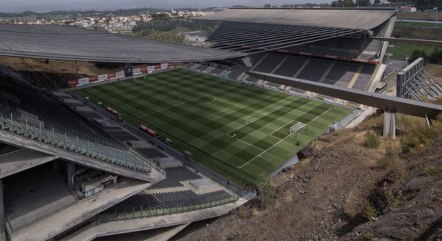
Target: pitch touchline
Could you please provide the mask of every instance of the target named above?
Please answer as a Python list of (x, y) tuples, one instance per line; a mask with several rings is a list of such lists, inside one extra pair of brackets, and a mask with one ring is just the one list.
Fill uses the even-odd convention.
[[(284, 138), (279, 141), (267, 149), (257, 155), (239, 167), (238, 168), (240, 169), (244, 167), (244, 166), (248, 164), (252, 161), (266, 152), (270, 149), (277, 145), (292, 135), (291, 133)], [(320, 117), (324, 115), (326, 113), (332, 109), (330, 107), (328, 110), (324, 112), (320, 115), (316, 117), (305, 125), (306, 126), (307, 126), (311, 123), (316, 120)]]

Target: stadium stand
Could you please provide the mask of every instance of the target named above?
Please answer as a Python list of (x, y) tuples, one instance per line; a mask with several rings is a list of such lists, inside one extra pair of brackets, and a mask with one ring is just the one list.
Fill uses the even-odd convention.
[(323, 82), (327, 84), (335, 85), (334, 84), (344, 87), (347, 87), (357, 70), (358, 70), (359, 66), (358, 64), (341, 62), (336, 62), (334, 65), (333, 70), (328, 73)]
[(137, 151), (141, 153), (141, 154), (147, 158), (151, 159), (158, 158), (163, 158), (167, 157), (167, 156), (158, 150), (154, 148), (136, 148)]
[(376, 65), (352, 62), (333, 60), (321, 58), (309, 57), (294, 55), (270, 52), (260, 58), (255, 56), (254, 66), (250, 69), (252, 70), (271, 73), (273, 71), (274, 74), (302, 79), (317, 82), (334, 85), (335, 84), (344, 87), (353, 88), (361, 90), (367, 90), (371, 83), (371, 79), (376, 68)]
[[(117, 126), (104, 126), (102, 125), (103, 130), (106, 131), (122, 131), (123, 129), (121, 127)], [(97, 113), (97, 117), (99, 116), (101, 119), (101, 115), (100, 117)]]
[[(258, 9), (246, 9), (234, 8), (209, 16), (198, 18), (199, 20), (220, 22), (219, 27), (209, 36), (208, 41), (216, 48), (249, 53), (253, 61), (253, 67), (249, 70), (291, 77), (361, 90), (373, 90), (372, 85), (377, 84), (378, 79), (373, 79), (379, 69), (377, 67), (382, 61), (386, 48), (386, 42), (376, 40), (371, 37), (387, 37), (391, 36), (395, 18), (393, 9)], [(245, 69), (235, 67), (227, 77), (234, 79), (246, 80), (246, 83), (256, 83), (256, 80), (250, 81)]]
[(226, 70), (220, 68), (216, 68), (210, 73), (217, 75), (222, 75), (220, 74)]
[(104, 133), (98, 129), (93, 129), (87, 122), (83, 120), (77, 115), (66, 108), (59, 101), (40, 89), (35, 87), (11, 69), (5, 66), (0, 66), (1, 90), (2, 96), (0, 104), (5, 108), (3, 114), (10, 117), (11, 113), (18, 114), (21, 110), (37, 117), (45, 129), (54, 129), (62, 133), (65, 132), (72, 136), (81, 136), (94, 141), (107, 145), (121, 147), (119, 143), (112, 140)]
[(357, 58), (366, 43), (357, 38), (345, 37), (339, 37), (309, 44), (292, 47), (285, 49), (290, 52), (306, 53), (310, 53), (314, 55), (335, 56), (339, 56), (353, 58)]
[(229, 78), (236, 80), (248, 69), (247, 67), (240, 65), (236, 65), (233, 69), (228, 75)]
[[(101, 116), (94, 112), (83, 112), (83, 116), (86, 118), (91, 119), (101, 118)], [(83, 106), (83, 104), (78, 104), (75, 103), (71, 104), (67, 104), (70, 106), (76, 106), (74, 105), (81, 106), (79, 105)]]
[(166, 173), (166, 178), (156, 183), (149, 188), (150, 189), (159, 189), (166, 188), (177, 187), (184, 186), (179, 182), (186, 181), (199, 179), (203, 178), (202, 177), (189, 169), (185, 167), (175, 167), (173, 168), (167, 168), (165, 169)]
[(276, 68), (278, 67), (281, 62), (285, 60), (286, 56), (285, 55), (275, 54), (267, 54), (260, 58), (260, 59), (255, 66), (255, 70), (269, 73), (273, 73)]
[(202, 72), (205, 72), (208, 68), (209, 66), (205, 64), (207, 63), (201, 63), (200, 66), (199, 66), (195, 69)]
[(99, 161), (103, 161), (117, 166), (148, 173), (150, 170), (149, 162), (127, 151), (97, 143), (78, 137), (69, 137), (64, 134), (49, 130), (34, 127), (20, 123), (16, 121), (8, 119), (4, 116), (0, 118), (0, 130), (14, 134), (24, 138), (34, 140), (46, 145), (49, 145), (53, 147), (62, 149), (91, 158)]
[(326, 60), (316, 59), (312, 58), (308, 63), (297, 76), (294, 76), (297, 78), (319, 82), (327, 69), (331, 64), (331, 62)]
[(13, 70), (3, 66), (0, 70), (0, 86), (2, 98), (0, 100), (0, 130), (47, 145), (65, 150), (114, 165), (142, 172), (150, 172), (150, 161), (140, 157), (130, 152), (117, 142), (113, 141), (109, 136), (97, 129), (92, 127), (77, 115), (71, 112), (55, 98), (39, 89), (34, 87)]
[(273, 82), (268, 82), (264, 84), (265, 89), (266, 88), (269, 88), (275, 90), (279, 90), (280, 88), (280, 84), (272, 83)]
[(136, 137), (124, 130), (111, 130), (107, 129), (107, 132), (119, 140), (124, 142), (134, 140), (138, 140), (138, 138)]
[[(210, 181), (205, 177), (198, 174), (186, 167), (182, 166), (183, 167), (166, 168), (166, 178), (154, 184), (144, 191), (129, 198), (96, 216), (98, 220), (105, 220), (101, 222), (120, 220), (132, 215), (136, 215), (135, 213), (140, 212), (139, 217), (154, 216), (167, 211), (167, 213), (181, 212), (184, 210), (196, 210), (210, 207), (234, 201), (238, 199), (237, 195)], [(209, 184), (209, 189), (205, 190), (200, 190), (196, 189), (190, 184), (195, 181)], [(183, 182), (189, 183), (187, 185), (183, 185)]]
[(180, 208), (199, 205), (221, 200), (226, 199), (232, 197), (230, 194), (224, 191), (217, 191), (209, 193), (201, 194), (197, 194), (192, 191), (188, 190), (186, 191), (179, 191), (166, 193), (150, 194), (138, 194), (131, 197), (107, 211), (107, 213), (119, 213), (132, 212), (135, 210), (151, 210), (171, 208)]
[(243, 79), (243, 81), (247, 81), (248, 83), (257, 84), (255, 83), (259, 80), (258, 79), (252, 76), (246, 75)]
[(299, 70), (308, 59), (307, 57), (297, 56), (288, 56), (288, 57), (282, 65), (274, 72), (274, 74), (286, 76), (290, 76), (292, 77), (296, 75)]
[(364, 65), (361, 72), (360, 71), (359, 77), (356, 81), (352, 88), (360, 90), (367, 90), (369, 86), (372, 76), (376, 67), (377, 66), (371, 65)]
[[(321, 41), (303, 45), (291, 47), (285, 49), (289, 52), (306, 53), (310, 53), (313, 55), (346, 57), (352, 59), (371, 60), (379, 58), (381, 56), (379, 55), (382, 45), (382, 41), (377, 40), (368, 38), (364, 38), (357, 35), (355, 36), (339, 37)], [(380, 37), (385, 37), (390, 24), (388, 21), (373, 30), (373, 36)]]

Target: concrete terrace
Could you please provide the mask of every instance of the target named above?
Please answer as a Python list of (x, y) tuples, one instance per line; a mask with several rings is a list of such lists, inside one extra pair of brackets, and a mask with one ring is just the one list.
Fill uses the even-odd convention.
[(64, 241), (88, 241), (98, 237), (131, 232), (154, 229), (159, 228), (180, 225), (224, 215), (228, 214), (232, 210), (242, 205), (255, 196), (252, 192), (235, 202), (226, 204), (221, 206), (194, 211), (176, 214), (155, 217), (141, 218), (119, 221), (111, 222), (100, 224), (92, 224), (61, 240)]

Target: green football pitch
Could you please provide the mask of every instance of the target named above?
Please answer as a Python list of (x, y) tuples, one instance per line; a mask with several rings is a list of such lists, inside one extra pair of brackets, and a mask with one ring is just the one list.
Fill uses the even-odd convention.
[(180, 151), (189, 150), (193, 159), (221, 175), (239, 184), (253, 184), (260, 175), (269, 175), (316, 138), (326, 132), (332, 122), (338, 121), (350, 113), (350, 109), (296, 96), (252, 86), (247, 86), (239, 83), (181, 69), (178, 69), (135, 79), (116, 82), (78, 90), (77, 93), (113, 107), (119, 111), (124, 119), (135, 126), (145, 124), (158, 132), (160, 139), (170, 138), (175, 148)]

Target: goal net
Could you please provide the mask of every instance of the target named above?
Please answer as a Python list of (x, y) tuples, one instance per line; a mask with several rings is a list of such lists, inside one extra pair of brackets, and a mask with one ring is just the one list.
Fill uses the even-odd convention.
[(306, 126), (306, 124), (299, 122), (297, 122), (297, 123), (290, 127), (290, 132), (289, 134), (291, 135), (295, 133), (301, 129)]

